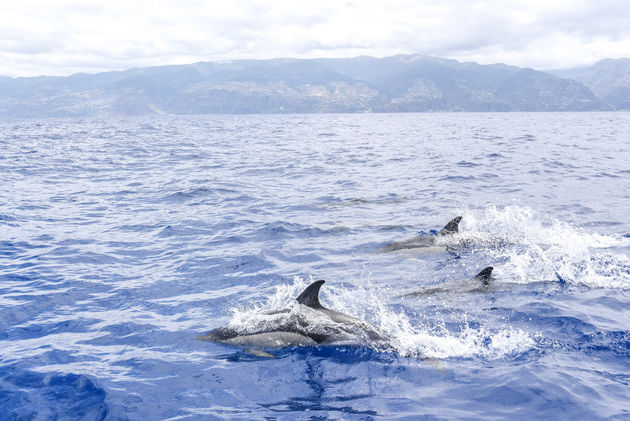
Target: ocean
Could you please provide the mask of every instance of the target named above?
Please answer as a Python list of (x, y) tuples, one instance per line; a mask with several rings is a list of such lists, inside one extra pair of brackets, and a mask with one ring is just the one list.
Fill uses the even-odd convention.
[[(53, 119), (0, 121), (0, 420), (114, 420), (297, 419), (548, 420), (630, 420), (630, 113), (471, 113), (157, 116), (122, 119)], [(365, 320), (394, 339), (394, 348), (335, 346), (292, 347), (266, 350), (272, 359), (238, 347), (194, 339), (224, 324), (245, 324), (259, 313), (287, 306), (315, 279), (326, 279), (319, 299), (328, 307)], [(459, 233), (442, 239), (441, 248), (381, 252), (387, 243), (436, 232), (457, 215), (462, 216)], [(444, 290), (438, 293), (402, 298), (402, 294), (471, 278), (487, 265), (495, 267), (490, 287), (482, 291)]]

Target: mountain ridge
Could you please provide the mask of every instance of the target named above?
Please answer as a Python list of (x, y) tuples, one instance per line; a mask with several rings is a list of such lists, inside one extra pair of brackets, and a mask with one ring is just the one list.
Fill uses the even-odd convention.
[(365, 56), (343, 59), (324, 58), (302, 59), (237, 60), (148, 67), (91, 74), (79, 73), (68, 76), (42, 76), (26, 78), (0, 77), (0, 117), (123, 116), (154, 114), (205, 114), (368, 112), (518, 111), (582, 111), (615, 109), (595, 95), (583, 82), (555, 74), (503, 64), (485, 65), (416, 54), (380, 58)]

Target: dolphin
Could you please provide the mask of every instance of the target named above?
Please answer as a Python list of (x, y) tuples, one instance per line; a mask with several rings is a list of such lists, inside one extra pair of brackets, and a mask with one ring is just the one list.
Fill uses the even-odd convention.
[(400, 250), (427, 248), (432, 248), (436, 247), (436, 239), (446, 236), (454, 234), (459, 232), (459, 224), (462, 219), (462, 216), (457, 216), (450, 221), (436, 234), (427, 234), (421, 235), (405, 240), (391, 242), (380, 249), (381, 252), (388, 252)]
[(436, 294), (445, 293), (464, 293), (489, 292), (492, 288), (492, 280), (494, 279), (492, 276), (493, 267), (490, 266), (485, 268), (472, 278), (446, 281), (436, 286), (426, 288), (401, 295), (400, 298), (409, 298)]
[(309, 285), (296, 299), (297, 303), (287, 308), (256, 314), (240, 326), (227, 325), (219, 327), (196, 339), (243, 347), (249, 352), (261, 356), (273, 356), (260, 349), (267, 348), (299, 347), (325, 345), (338, 346), (368, 347), (380, 350), (391, 349), (390, 338), (375, 327), (364, 321), (343, 313), (323, 307), (319, 300), (319, 291), (325, 280), (317, 280)]

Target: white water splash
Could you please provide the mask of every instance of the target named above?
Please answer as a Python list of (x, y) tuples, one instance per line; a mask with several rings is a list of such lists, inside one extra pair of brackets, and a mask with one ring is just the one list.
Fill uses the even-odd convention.
[[(478, 329), (471, 328), (466, 321), (462, 321), (461, 328), (457, 333), (446, 329), (442, 320), (436, 320), (434, 324), (419, 323), (413, 322), (409, 316), (403, 312), (395, 312), (385, 305), (382, 298), (391, 295), (374, 286), (370, 281), (362, 280), (363, 287), (350, 289), (332, 285), (324, 285), (320, 297), (324, 306), (356, 317), (369, 322), (391, 338), (391, 345), (398, 354), (411, 357), (437, 359), (479, 357), (493, 360), (528, 351), (535, 346), (535, 340), (523, 330), (506, 327), (498, 329), (483, 326)], [(260, 324), (263, 319), (262, 312), (284, 308), (292, 308), (296, 306), (294, 299), (313, 279), (306, 280), (296, 276), (293, 283), (278, 286), (275, 293), (264, 303), (256, 307), (232, 309), (233, 316), (228, 325), (243, 331)], [(272, 317), (291, 317), (291, 312)]]
[[(551, 281), (601, 288), (630, 288), (630, 259), (616, 250), (630, 247), (630, 238), (587, 232), (566, 222), (547, 217), (526, 207), (510, 206), (504, 208), (489, 207), (480, 211), (464, 210), (460, 234), (440, 238), (446, 247), (470, 246), (488, 255), (488, 263), (495, 266), (495, 275), (499, 282), (528, 283)], [(435, 359), (480, 357), (490, 359), (498, 359), (530, 350), (536, 346), (535, 338), (527, 332), (507, 326), (480, 326), (474, 329), (463, 319), (457, 331), (446, 328), (441, 320), (418, 322), (403, 311), (394, 312), (387, 303), (390, 296), (395, 295), (369, 279), (361, 279), (347, 288), (338, 284), (325, 284), (320, 295), (325, 306), (369, 322), (392, 338), (392, 346), (400, 355)], [(294, 300), (314, 279), (295, 277), (293, 283), (278, 286), (275, 292), (263, 303), (255, 307), (234, 309), (231, 324), (241, 327), (260, 322), (257, 318), (260, 312), (294, 306)]]
[(445, 241), (450, 241), (452, 246), (460, 244), (472, 244), (476, 247), (487, 250), (489, 257), (500, 264), (495, 263), (495, 274), (504, 281), (522, 283), (559, 280), (571, 284), (599, 288), (630, 288), (630, 257), (615, 250), (630, 247), (630, 239), (621, 235), (605, 235), (587, 232), (566, 222), (547, 217), (526, 207), (510, 206), (500, 209), (492, 206), (480, 211), (465, 210), (460, 233)]

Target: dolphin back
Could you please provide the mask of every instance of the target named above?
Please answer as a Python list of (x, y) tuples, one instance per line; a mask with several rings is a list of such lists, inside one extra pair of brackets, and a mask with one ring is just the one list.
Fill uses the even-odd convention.
[[(365, 321), (343, 313), (323, 307), (319, 300), (319, 291), (325, 280), (317, 280), (309, 285), (296, 299), (302, 306), (294, 306), (290, 309), (284, 309), (260, 313), (243, 329), (235, 328), (229, 325), (217, 328), (203, 336), (197, 336), (199, 340), (222, 343), (242, 347), (265, 348), (277, 348), (299, 346), (313, 346), (320, 345), (368, 347), (379, 350), (392, 349), (391, 340), (388, 335)], [(270, 356), (266, 354), (261, 356)]]

